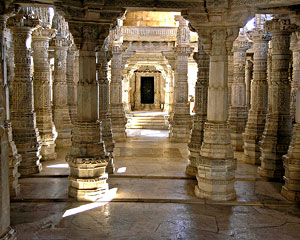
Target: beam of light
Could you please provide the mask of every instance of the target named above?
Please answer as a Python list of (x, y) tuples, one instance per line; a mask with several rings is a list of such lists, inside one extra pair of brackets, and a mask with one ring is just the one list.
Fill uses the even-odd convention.
[(95, 201), (95, 202), (83, 205), (82, 205), (78, 207), (66, 210), (62, 217), (66, 217), (70, 216), (87, 211), (93, 209), (103, 206), (107, 204), (115, 198), (118, 188), (111, 188), (113, 189), (109, 189), (105, 195), (100, 199), (102, 200)]
[(69, 165), (67, 164), (54, 164), (56, 165), (51, 165), (45, 167), (47, 168), (69, 168)]
[(122, 168), (118, 168), (117, 173), (125, 173), (127, 168), (125, 167), (120, 167)]

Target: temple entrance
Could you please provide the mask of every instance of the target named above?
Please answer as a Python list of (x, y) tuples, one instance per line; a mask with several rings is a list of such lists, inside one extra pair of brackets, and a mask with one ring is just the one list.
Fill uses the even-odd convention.
[(144, 104), (153, 104), (154, 102), (154, 77), (141, 77), (141, 103)]

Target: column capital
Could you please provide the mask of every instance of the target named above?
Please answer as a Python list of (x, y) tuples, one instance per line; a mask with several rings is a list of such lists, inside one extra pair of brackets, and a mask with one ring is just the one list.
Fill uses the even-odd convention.
[(300, 31), (295, 31), (297, 32), (293, 32), (291, 36), (290, 49), (291, 51), (296, 52), (300, 52)]
[(272, 35), (271, 34), (267, 32), (262, 29), (258, 28), (254, 28), (253, 30), (247, 31), (247, 33), (246, 33), (248, 38), (254, 42), (255, 40), (255, 42), (262, 41), (270, 41), (272, 37)]
[(26, 8), (28, 7), (22, 7), (18, 13), (14, 16), (10, 17), (7, 21), (7, 26), (10, 28), (27, 28), (31, 30), (36, 28), (40, 25), (40, 21), (36, 16), (32, 14), (33, 13)]
[(240, 30), (239, 36), (238, 37), (233, 43), (233, 47), (232, 51), (235, 52), (246, 52), (250, 47), (251, 49), (252, 44), (248, 39), (244, 30)]
[(51, 39), (55, 37), (57, 31), (54, 29), (45, 28), (41, 27), (38, 27), (37, 29), (33, 31), (32, 36), (35, 39), (44, 39), (46, 40)]
[(178, 46), (174, 48), (175, 52), (176, 52), (177, 56), (190, 56), (190, 55), (193, 51), (194, 48), (193, 48), (189, 46)]
[(70, 22), (69, 25), (70, 32), (72, 33), (74, 39), (74, 43), (76, 44), (78, 49), (94, 51), (99, 43), (100, 46), (104, 43), (105, 39), (108, 35), (109, 31), (109, 25), (102, 25), (98, 24), (86, 23)]
[(291, 22), (289, 18), (281, 18), (277, 17), (267, 21), (265, 23), (265, 27), (266, 31), (271, 33), (272, 35), (276, 34), (280, 34), (284, 33), (289, 34), (295, 29), (295, 25), (291, 24)]
[(235, 26), (231, 27), (220, 27), (216, 28), (212, 27), (205, 27), (201, 29), (197, 30), (197, 32), (203, 44), (204, 48), (208, 55), (213, 56), (228, 56), (231, 51), (233, 44), (234, 41), (237, 37), (239, 32), (239, 28), (238, 26)]

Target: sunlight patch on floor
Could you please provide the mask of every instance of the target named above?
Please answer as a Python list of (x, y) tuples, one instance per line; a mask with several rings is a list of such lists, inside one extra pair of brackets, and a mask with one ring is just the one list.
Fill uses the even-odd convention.
[(78, 207), (66, 210), (62, 217), (64, 218), (65, 217), (71, 216), (77, 214), (103, 206), (107, 204), (115, 198), (118, 188), (111, 188), (113, 189), (109, 189), (105, 195), (100, 199), (92, 203), (85, 204)]
[(46, 166), (46, 168), (69, 168), (69, 165), (67, 164), (56, 164), (52, 165)]

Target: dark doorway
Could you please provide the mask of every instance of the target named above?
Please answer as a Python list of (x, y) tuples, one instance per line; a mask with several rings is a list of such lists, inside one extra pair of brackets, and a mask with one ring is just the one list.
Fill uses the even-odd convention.
[(144, 104), (153, 104), (154, 102), (154, 77), (141, 77), (141, 103)]

